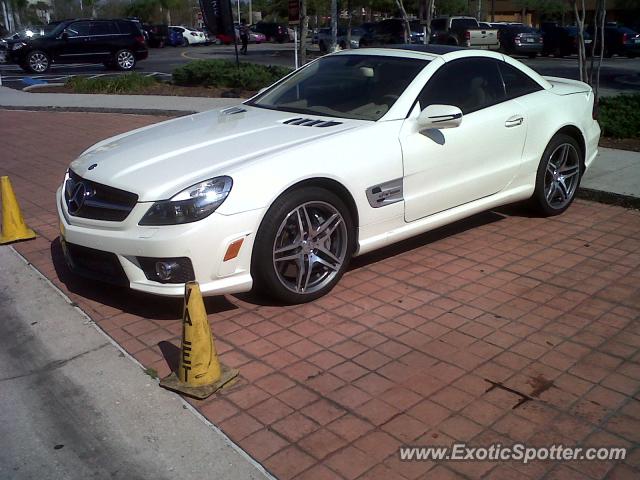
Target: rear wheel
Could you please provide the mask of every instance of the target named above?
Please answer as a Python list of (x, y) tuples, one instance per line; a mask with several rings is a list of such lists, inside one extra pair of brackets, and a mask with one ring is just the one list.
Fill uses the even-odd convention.
[(307, 187), (289, 193), (276, 200), (265, 216), (256, 237), (252, 259), (252, 274), (258, 289), (286, 303), (304, 303), (318, 298), (329, 292), (339, 280), (348, 266), (354, 247), (354, 229), (350, 213), (343, 201), (333, 192), (317, 187)]
[(128, 71), (132, 70), (135, 66), (136, 62), (134, 54), (130, 50), (124, 49), (117, 52), (115, 56), (115, 64), (118, 69), (124, 71)]
[(581, 149), (577, 142), (574, 138), (564, 134), (557, 134), (552, 139), (544, 151), (537, 173), (535, 190), (532, 200), (535, 207), (543, 216), (553, 216), (563, 213), (574, 200), (583, 171)]
[(34, 73), (40, 74), (45, 73), (49, 69), (50, 65), (50, 60), (48, 56), (45, 52), (39, 50), (35, 50), (27, 54), (25, 67), (26, 66), (29, 72)]
[(188, 47), (190, 44), (188, 39), (183, 37), (182, 42), (182, 46), (184, 47)]

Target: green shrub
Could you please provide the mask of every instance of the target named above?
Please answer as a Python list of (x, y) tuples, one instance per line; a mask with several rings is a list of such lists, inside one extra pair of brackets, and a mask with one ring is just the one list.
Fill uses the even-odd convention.
[(257, 90), (270, 85), (292, 71), (288, 68), (279, 66), (268, 66), (246, 63), (241, 63), (238, 68), (235, 62), (226, 60), (197, 60), (175, 69), (173, 73), (173, 80), (176, 85), (196, 85), (229, 88), (236, 88), (246, 90)]
[(72, 77), (65, 83), (72, 88), (75, 93), (119, 94), (134, 94), (145, 90), (145, 89), (158, 83), (154, 77), (149, 77), (136, 73), (130, 73), (108, 78), (104, 77), (91, 78), (83, 77)]
[(612, 97), (606, 97), (600, 99), (598, 115), (598, 120), (602, 130), (602, 135), (607, 137), (622, 138), (640, 138), (640, 94), (622, 94)]

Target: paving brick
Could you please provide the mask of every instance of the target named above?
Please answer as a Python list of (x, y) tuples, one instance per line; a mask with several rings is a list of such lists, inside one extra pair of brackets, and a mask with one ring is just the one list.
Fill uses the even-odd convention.
[(294, 446), (289, 446), (267, 459), (264, 463), (267, 469), (279, 478), (284, 479), (291, 479), (314, 464), (315, 460), (310, 456)]
[(333, 455), (326, 460), (326, 465), (337, 472), (342, 475), (347, 479), (355, 479), (371, 468), (371, 463), (367, 455), (355, 447), (348, 447)]
[(272, 425), (271, 428), (290, 441), (295, 442), (301, 439), (307, 435), (315, 431), (320, 427), (317, 423), (298, 412), (295, 412)]
[[(501, 209), (498, 223), (489, 212), (461, 222), (459, 227), (409, 241), (405, 249), (359, 258), (331, 294), (309, 304), (287, 307), (257, 304), (247, 297), (210, 297), (205, 302), (222, 360), (242, 371), (239, 383), (210, 400), (191, 403), (279, 478), (321, 479), (362, 478), (545, 478), (636, 478), (640, 467), (640, 451), (636, 446), (625, 463), (517, 464), (401, 462), (393, 450), (399, 442), (416, 435), (418, 444), (442, 444), (477, 433), (472, 442), (530, 441), (536, 444), (593, 442), (638, 444), (640, 406), (633, 398), (640, 388), (640, 335), (639, 318), (640, 216), (633, 210), (578, 200), (562, 216), (546, 219), (521, 215), (516, 207)], [(144, 365), (167, 374), (171, 361), (157, 345), (164, 340), (179, 346), (181, 301), (172, 299), (153, 299), (130, 291), (109, 289), (96, 282), (74, 280), (61, 262), (55, 206), (51, 199), (69, 162), (89, 145), (105, 137), (159, 121), (161, 117), (107, 114), (1, 111), (0, 122), (9, 129), (3, 137), (3, 157), (0, 173), (11, 175), (27, 221), (41, 236), (35, 241), (18, 244), (14, 247)], [(499, 388), (489, 389), (488, 379), (531, 393), (536, 389), (535, 378), (554, 382), (550, 388), (537, 392), (537, 398), (513, 409), (522, 397)], [(34, 145), (30, 137), (47, 131), (47, 141)], [(34, 174), (24, 178), (25, 168)]]
[(346, 441), (331, 431), (326, 429), (319, 429), (298, 442), (298, 445), (307, 453), (320, 460), (324, 458), (330, 454), (346, 445)]

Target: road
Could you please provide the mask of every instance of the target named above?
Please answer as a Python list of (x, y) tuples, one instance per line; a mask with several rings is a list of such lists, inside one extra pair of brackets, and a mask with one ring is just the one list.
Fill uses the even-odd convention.
[(0, 479), (25, 480), (46, 478), (57, 479), (192, 479), (217, 478), (250, 480), (265, 479), (263, 472), (230, 445), (224, 437), (201, 421), (173, 394), (162, 389), (134, 363), (126, 357), (77, 310), (8, 247), (2, 245), (0, 252), (2, 271), (0, 278), (0, 336)]
[[(162, 49), (150, 49), (150, 57), (136, 66), (136, 71), (146, 75), (154, 75), (161, 79), (169, 79), (171, 73), (176, 67), (197, 59), (235, 59), (234, 46), (210, 45), (212, 46), (176, 47), (169, 47)], [(0, 65), (3, 85), (13, 88), (21, 89), (35, 82), (43, 81), (52, 82), (64, 82), (69, 76), (78, 75), (92, 76), (99, 75), (115, 75), (119, 73), (107, 72), (102, 65), (87, 65), (78, 64), (54, 66), (46, 75), (27, 75), (19, 67), (11, 65)], [(640, 93), (640, 58), (629, 59), (622, 56), (604, 60), (601, 72), (601, 85), (603, 93), (609, 95), (619, 93)], [(263, 64), (294, 66), (293, 43), (277, 44), (266, 43), (259, 45), (250, 45), (248, 55), (241, 57), (241, 61)], [(531, 59), (524, 57), (515, 57), (543, 75), (557, 76), (578, 79), (577, 57), (566, 58), (542, 57)], [(312, 54), (319, 54), (317, 46), (313, 45), (309, 49)]]

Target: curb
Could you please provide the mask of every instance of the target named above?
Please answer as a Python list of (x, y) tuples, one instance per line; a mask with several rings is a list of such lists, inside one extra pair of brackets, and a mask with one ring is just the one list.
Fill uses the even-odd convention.
[(576, 193), (576, 197), (586, 200), (594, 201), (600, 203), (623, 207), (633, 209), (640, 210), (640, 198), (629, 195), (615, 193), (580, 187)]
[(192, 111), (173, 110), (151, 109), (110, 108), (92, 107), (67, 107), (45, 106), (22, 106), (0, 105), (0, 110), (36, 111), (59, 112), (74, 112), (122, 114), (141, 115), (164, 116), (177, 117), (195, 114), (200, 112)]

